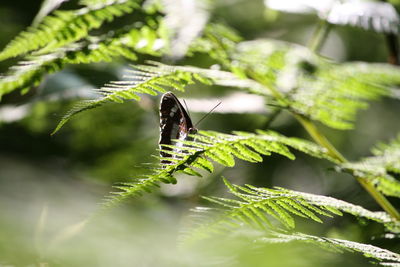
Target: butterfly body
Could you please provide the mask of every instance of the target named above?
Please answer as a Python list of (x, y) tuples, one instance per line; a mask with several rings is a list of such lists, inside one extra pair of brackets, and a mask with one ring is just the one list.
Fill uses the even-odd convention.
[[(179, 143), (174, 144), (173, 141), (175, 139), (184, 140), (188, 140), (188, 135), (197, 133), (197, 129), (194, 127), (190, 117), (183, 106), (175, 95), (171, 92), (167, 92), (162, 96), (160, 104), (160, 137), (159, 144), (161, 150), (171, 150), (171, 148), (163, 147), (163, 145), (175, 145), (179, 146)], [(168, 152), (161, 151), (160, 153), (161, 157), (172, 157)], [(168, 163), (168, 161), (164, 161), (162, 162)]]

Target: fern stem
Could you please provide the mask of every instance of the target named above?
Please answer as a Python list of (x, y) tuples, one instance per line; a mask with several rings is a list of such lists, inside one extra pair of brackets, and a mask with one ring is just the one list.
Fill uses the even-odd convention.
[(311, 39), (308, 46), (312, 52), (318, 53), (327, 37), (330, 30), (331, 26), (327, 21), (323, 20), (322, 19), (319, 24), (316, 30), (315, 30)]
[[(318, 129), (312, 121), (306, 117), (294, 111), (290, 111), (293, 115), (302, 125), (314, 140), (317, 143), (328, 150), (330, 156), (342, 163), (349, 162), (330, 142)], [(396, 220), (400, 221), (400, 214), (386, 198), (383, 194), (382, 194), (369, 182), (364, 178), (354, 176), (363, 187), (388, 214)], [(248, 70), (248, 76), (267, 87), (282, 107), (290, 107), (290, 104), (280, 91), (276, 89), (274, 85), (269, 82), (266, 78), (254, 71)], [(321, 21), (321, 23), (313, 39), (310, 44), (311, 49), (315, 51), (319, 50), (329, 31), (330, 25), (326, 22)]]
[[(293, 113), (295, 117), (302, 125), (314, 140), (320, 145), (326, 148), (331, 156), (338, 160), (339, 162), (344, 163), (349, 161), (329, 142), (329, 141), (318, 129), (312, 121), (305, 117), (301, 115)], [(374, 186), (365, 179), (359, 177), (355, 177), (357, 180), (363, 187), (375, 200), (383, 209), (395, 219), (400, 221), (400, 214), (387, 199), (384, 195), (379, 192)]]
[(330, 155), (337, 160), (342, 163), (347, 162), (347, 161), (343, 155), (332, 145), (326, 137), (322, 134), (311, 120), (299, 114), (293, 113), (295, 117), (302, 125), (313, 139), (320, 145), (324, 147), (328, 150)]
[[(349, 162), (329, 141), (318, 129), (314, 123), (309, 119), (299, 114), (292, 112), (294, 116), (302, 125), (313, 139), (320, 145), (326, 148), (331, 156), (337, 160), (342, 163)], [(374, 186), (365, 179), (359, 177), (355, 177), (357, 180), (363, 187), (375, 200), (383, 209), (395, 219), (400, 221), (400, 214), (387, 199), (384, 195), (379, 192)], [(321, 48), (330, 30), (331, 26), (329, 23), (323, 20), (320, 23), (318, 27), (314, 33), (312, 39), (310, 40), (309, 47), (312, 51), (317, 53)], [(278, 93), (274, 92), (276, 96), (280, 96)]]
[(264, 129), (268, 129), (275, 119), (279, 116), (282, 111), (282, 109), (279, 109), (277, 108), (273, 110), (272, 111), (269, 115), (269, 116), (265, 122), (264, 123), (262, 127)]
[[(342, 163), (349, 162), (330, 142), (318, 129), (312, 121), (306, 117), (292, 111), (293, 116), (299, 121), (313, 139), (321, 146), (326, 148), (331, 156), (337, 160)], [(384, 196), (371, 184), (363, 178), (355, 177), (357, 180), (363, 187), (387, 213), (400, 222), (400, 214)], [(286, 104), (286, 100), (279, 91), (269, 84), (264, 81), (266, 80), (262, 78), (254, 73), (250, 73), (252, 74), (252, 78), (265, 85), (270, 89), (274, 96), (284, 104)]]
[(400, 214), (387, 199), (385, 196), (375, 189), (375, 187), (369, 183), (369, 182), (362, 178), (356, 177), (357, 180), (364, 188), (376, 201), (383, 209), (395, 219), (400, 222)]

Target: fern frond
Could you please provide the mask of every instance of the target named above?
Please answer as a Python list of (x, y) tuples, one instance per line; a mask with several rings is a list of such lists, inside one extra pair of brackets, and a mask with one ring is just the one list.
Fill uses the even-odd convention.
[(340, 215), (344, 212), (359, 217), (370, 219), (389, 227), (389, 229), (399, 231), (399, 222), (395, 222), (386, 212), (374, 212), (367, 210), (362, 207), (329, 197), (300, 192), (279, 188), (271, 189), (254, 187), (250, 185), (242, 186), (234, 185), (224, 179), (225, 184), (237, 199), (210, 197), (205, 199), (217, 204), (220, 208), (204, 208), (200, 207), (193, 210), (193, 227), (181, 234), (181, 240), (184, 244), (205, 239), (227, 237), (234, 237), (236, 241), (239, 235), (252, 243), (277, 243), (300, 242), (312, 243), (321, 248), (325, 248), (336, 252), (345, 251), (362, 253), (366, 257), (377, 260), (380, 264), (388, 266), (398, 266), (394, 264), (400, 263), (400, 255), (384, 249), (367, 244), (332, 238), (326, 238), (288, 231), (276, 226), (273, 222), (278, 221), (289, 230), (294, 228), (294, 215), (321, 222), (319, 216), (331, 216), (335, 214)]
[(234, 30), (230, 28), (225, 25), (216, 23), (209, 23), (205, 28), (202, 36), (194, 40), (190, 46), (188, 52), (188, 57), (196, 53), (201, 53), (209, 55), (213, 59), (220, 63), (226, 67), (231, 66), (230, 55), (235, 49), (236, 45), (242, 39)]
[(123, 57), (132, 60), (137, 60), (137, 53), (160, 56), (165, 41), (159, 35), (157, 29), (153, 29), (147, 26), (144, 26), (139, 29), (126, 29), (112, 35), (97, 37), (92, 37), (84, 41), (78, 43), (74, 43), (57, 49), (53, 52), (47, 54), (35, 55), (28, 57), (23, 61), (14, 66), (11, 70), (0, 82), (0, 98), (4, 95), (18, 89), (26, 92), (31, 87), (39, 84), (43, 79), (46, 74), (50, 74), (58, 71), (68, 64), (78, 64), (83, 63), (85, 64), (97, 62), (109, 62), (118, 57)]
[(129, 13), (134, 9), (139, 7), (137, 0), (111, 0), (97, 5), (88, 6), (78, 10), (68, 11), (55, 11), (53, 15), (45, 17), (38, 26), (29, 28), (27, 31), (23, 32), (8, 44), (0, 54), (0, 61), (12, 57), (24, 54), (30, 51), (36, 50), (45, 47), (45, 51), (51, 51), (66, 44), (76, 41), (87, 36), (89, 31), (100, 27), (105, 21), (111, 21), (115, 18)]
[(222, 86), (235, 87), (240, 88), (250, 93), (262, 96), (269, 98), (271, 94), (267, 87), (253, 80), (239, 77), (232, 72), (224, 71), (219, 70), (207, 69), (191, 66), (171, 66), (155, 62), (150, 62), (155, 65), (162, 70), (167, 69), (173, 69), (176, 71), (186, 73), (186, 75), (195, 75), (199, 77), (203, 77), (207, 80), (198, 80), (205, 84), (213, 84)]
[(184, 86), (188, 84), (192, 84), (196, 81), (209, 85), (214, 84), (225, 86), (235, 86), (244, 88), (248, 88), (250, 92), (261, 95), (269, 96), (268, 90), (260, 84), (254, 81), (247, 79), (240, 79), (231, 73), (223, 71), (211, 70), (192, 67), (170, 66), (155, 62), (149, 62), (153, 65), (148, 65), (132, 66), (133, 70), (128, 70), (129, 75), (124, 76), (127, 80), (111, 82), (100, 89), (99, 92), (103, 95), (99, 99), (84, 101), (79, 103), (63, 117), (53, 132), (54, 135), (70, 118), (83, 111), (97, 107), (109, 102), (115, 102), (120, 103), (126, 100), (138, 100), (141, 98), (135, 93), (145, 93), (155, 95), (159, 92), (164, 93), (166, 88), (173, 88), (184, 92)]
[(121, 203), (130, 198), (140, 196), (147, 192), (147, 193), (151, 192), (155, 189), (160, 187), (159, 183), (172, 184), (176, 184), (176, 179), (169, 174), (169, 172), (163, 172), (161, 171), (152, 175), (146, 176), (137, 179), (133, 182), (129, 183), (124, 183), (120, 185), (114, 186), (115, 189), (119, 189), (119, 192), (112, 192), (112, 195), (105, 198), (105, 199), (101, 205), (101, 209), (104, 210), (116, 206)]
[(262, 156), (268, 156), (274, 153), (280, 154), (290, 159), (294, 159), (294, 155), (290, 152), (289, 147), (296, 149), (301, 147), (303, 152), (326, 159), (332, 160), (323, 148), (305, 140), (288, 138), (272, 131), (257, 131), (257, 135), (253, 133), (237, 132), (234, 134), (225, 134), (209, 131), (201, 131), (196, 135), (194, 135), (195, 141), (186, 141), (178, 140), (180, 146), (174, 145), (165, 145), (164, 148), (168, 148), (172, 150), (163, 149), (163, 152), (170, 154), (170, 157), (162, 158), (163, 162), (160, 167), (153, 172), (137, 182), (126, 184), (117, 187), (121, 192), (107, 200), (105, 207), (115, 205), (123, 201), (127, 198), (152, 189), (159, 183), (175, 183), (176, 181), (174, 177), (175, 173), (180, 172), (194, 176), (201, 176), (198, 171), (201, 170), (212, 173), (214, 169), (213, 162), (216, 162), (224, 166), (231, 167), (235, 166), (235, 158), (250, 162), (259, 162), (263, 160)]
[(281, 232), (271, 231), (264, 237), (258, 238), (254, 240), (255, 242), (272, 243), (278, 243), (301, 242), (310, 243), (315, 245), (320, 248), (325, 248), (332, 251), (340, 251), (345, 250), (345, 251), (361, 253), (364, 257), (376, 260), (378, 264), (385, 266), (400, 266), (400, 255), (391, 251), (374, 246), (369, 244), (365, 244), (357, 242), (346, 240), (333, 238), (329, 238), (310, 235), (302, 233), (289, 233)]
[(368, 108), (368, 101), (377, 100), (385, 96), (393, 96), (390, 88), (400, 84), (400, 68), (383, 64), (352, 63), (334, 64), (313, 54), (305, 47), (269, 40), (260, 40), (239, 43), (236, 50), (231, 56), (237, 65), (231, 67), (239, 75), (252, 78), (271, 88), (278, 100), (284, 101), (285, 105), (294, 112), (319, 121), (330, 127), (338, 129), (351, 129), (358, 110)]
[(189, 230), (183, 237), (184, 240), (197, 240), (200, 238), (208, 237), (216, 233), (226, 233), (232, 230), (245, 226), (262, 230), (274, 228), (277, 226), (272, 227), (276, 221), (288, 229), (291, 229), (295, 227), (294, 215), (313, 220), (317, 222), (322, 222), (320, 216), (342, 215), (342, 212), (348, 213), (358, 217), (366, 218), (380, 223), (387, 226), (388, 230), (399, 231), (399, 223), (392, 220), (390, 216), (384, 212), (374, 212), (367, 210), (360, 206), (355, 205), (330, 197), (304, 193), (286, 189), (278, 188), (273, 189), (259, 188), (250, 185), (242, 186), (234, 185), (230, 183), (224, 178), (224, 182), (231, 192), (238, 199), (233, 199), (213, 197), (204, 198), (222, 207), (222, 212), (217, 213), (217, 217), (212, 213), (214, 209), (194, 209), (195, 213), (199, 212), (202, 222), (192, 230)]
[(396, 173), (400, 175), (400, 133), (397, 137), (387, 144), (383, 143), (378, 143), (372, 150), (372, 152), (375, 157), (370, 159), (369, 161), (376, 165), (380, 165), (384, 167), (387, 171)]
[(135, 66), (134, 70), (130, 70), (131, 75), (125, 76), (132, 79), (124, 81), (119, 81), (111, 82), (97, 91), (103, 96), (95, 100), (84, 101), (79, 103), (63, 117), (52, 134), (56, 133), (71, 117), (85, 110), (91, 109), (102, 105), (108, 102), (114, 102), (121, 103), (127, 100), (141, 100), (137, 93), (144, 93), (157, 96), (158, 92), (165, 93), (166, 91), (164, 87), (174, 88), (178, 90), (184, 91), (184, 87), (183, 84), (190, 84), (194, 83), (194, 79), (209, 83), (206, 80), (198, 75), (193, 75), (189, 73), (185, 73), (175, 69), (166, 67), (162, 69), (152, 66)]
[(396, 86), (400, 84), (400, 69), (389, 65), (381, 64), (353, 63), (348, 63), (340, 65), (333, 65), (322, 69), (316, 74), (316, 78), (305, 77), (304, 82), (304, 88), (299, 89), (291, 98), (295, 101), (292, 106), (296, 111), (307, 115), (314, 119), (318, 120), (331, 127), (338, 129), (351, 129), (358, 110), (368, 108), (368, 101), (377, 100), (383, 97), (391, 97), (391, 87)]
[(339, 170), (353, 173), (353, 175), (370, 180), (376, 187), (379, 190), (383, 193), (389, 196), (400, 197), (400, 181), (395, 178), (392, 174), (400, 175), (400, 134), (388, 144), (381, 143), (371, 150), (374, 156), (365, 158), (358, 162), (345, 163), (340, 165), (338, 169)]
[[(330, 211), (334, 213), (337, 211), (339, 211), (354, 215), (354, 216), (359, 217), (365, 218), (384, 224), (389, 228), (392, 228), (393, 219), (385, 212), (376, 212), (370, 211), (360, 206), (356, 205), (340, 200), (330, 197), (312, 194), (300, 192), (289, 190), (282, 188), (276, 187), (275, 189), (283, 193), (285, 193), (304, 199), (308, 203), (312, 205), (316, 205), (321, 206)], [(249, 185), (246, 186), (249, 187), (253, 190), (258, 192), (259, 191), (263, 192), (264, 189), (257, 188)]]
[[(337, 129), (351, 129), (358, 110), (368, 108), (368, 101), (377, 100), (384, 96), (395, 96), (391, 87), (400, 84), (400, 72), (398, 68), (388, 65), (359, 63), (335, 64), (322, 59), (313, 54), (307, 48), (274, 41), (252, 41), (238, 44), (230, 59), (237, 63), (231, 66), (232, 72), (209, 70), (192, 67), (174, 67), (160, 64), (153, 71), (163, 72), (170, 71), (182, 72), (186, 75), (200, 74), (213, 80), (225, 81), (225, 85), (241, 87), (246, 87), (250, 92), (269, 97), (274, 96), (276, 104), (289, 109), (294, 113), (303, 115)], [(232, 79), (233, 73), (241, 78)], [(245, 79), (248, 75), (252, 79)]]

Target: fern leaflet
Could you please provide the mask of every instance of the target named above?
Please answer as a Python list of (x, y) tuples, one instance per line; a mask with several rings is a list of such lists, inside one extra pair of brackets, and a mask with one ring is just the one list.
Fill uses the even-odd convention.
[(194, 40), (190, 46), (188, 52), (188, 57), (196, 53), (201, 53), (209, 55), (213, 59), (220, 63), (225, 67), (231, 66), (230, 55), (234, 50), (238, 42), (241, 41), (241, 37), (232, 29), (222, 24), (209, 23), (205, 28), (202, 36)]
[(391, 251), (374, 246), (369, 244), (365, 244), (357, 242), (346, 240), (333, 238), (329, 238), (310, 235), (302, 233), (289, 233), (281, 232), (269, 231), (265, 237), (257, 238), (253, 241), (259, 242), (270, 243), (277, 243), (300, 242), (310, 243), (315, 245), (318, 247), (339, 252), (343, 250), (353, 252), (361, 253), (364, 257), (373, 259), (381, 265), (386, 266), (400, 266), (400, 255)]
[(400, 134), (388, 144), (381, 143), (371, 150), (374, 156), (365, 158), (358, 162), (345, 163), (340, 165), (337, 169), (341, 171), (351, 172), (353, 175), (370, 180), (381, 192), (389, 196), (400, 197), (400, 182), (393, 176), (400, 173)]
[(161, 163), (159, 168), (156, 169), (148, 175), (137, 180), (137, 182), (127, 183), (117, 187), (120, 191), (106, 201), (103, 207), (109, 207), (117, 204), (130, 197), (132, 197), (153, 189), (160, 183), (176, 183), (174, 176), (175, 173), (180, 172), (194, 176), (201, 176), (199, 169), (211, 173), (214, 169), (213, 162), (216, 162), (224, 166), (231, 167), (235, 166), (235, 158), (250, 162), (259, 162), (263, 160), (262, 155), (268, 156), (274, 153), (280, 154), (290, 159), (294, 159), (294, 155), (290, 152), (289, 147), (300, 150), (305, 153), (315, 156), (331, 160), (324, 149), (310, 142), (304, 140), (289, 138), (271, 131), (257, 131), (257, 134), (241, 132), (235, 132), (235, 134), (225, 134), (208, 131), (201, 131), (196, 135), (194, 135), (195, 141), (187, 141), (177, 140), (180, 142), (179, 146), (169, 146), (165, 145), (165, 148), (172, 148), (172, 150), (162, 150), (172, 156), (163, 159), (163, 162), (172, 162), (170, 163)]
[(192, 84), (196, 81), (209, 85), (214, 84), (225, 86), (235, 86), (245, 88), (250, 88), (250, 92), (262, 95), (269, 96), (268, 90), (260, 84), (254, 81), (247, 79), (240, 79), (229, 72), (191, 67), (170, 66), (155, 62), (150, 62), (154, 66), (148, 65), (133, 66), (133, 70), (127, 70), (131, 74), (126, 76), (126, 81), (117, 81), (111, 82), (100, 89), (99, 91), (103, 96), (98, 99), (80, 102), (62, 118), (53, 133), (56, 133), (70, 118), (83, 111), (97, 107), (109, 102), (115, 102), (120, 103), (126, 100), (138, 100), (141, 98), (135, 93), (145, 93), (156, 96), (157, 92), (165, 93), (165, 87), (173, 88), (184, 92), (184, 86), (188, 84)]
[(28, 57), (12, 68), (10, 73), (0, 81), (0, 97), (17, 89), (19, 89), (25, 92), (33, 85), (38, 85), (43, 79), (45, 75), (58, 71), (68, 64), (90, 63), (104, 61), (109, 62), (120, 56), (132, 60), (137, 60), (137, 53), (155, 55), (159, 55), (165, 41), (159, 37), (157, 30), (154, 30), (147, 26), (144, 26), (139, 29), (132, 29), (124, 30), (111, 36), (92, 37), (78, 43), (74, 43), (57, 49), (51, 53), (34, 55)]
[[(331, 217), (333, 214), (340, 215), (344, 212), (349, 213), (355, 216), (370, 219), (383, 224), (393, 231), (400, 231), (400, 222), (394, 221), (386, 212), (373, 212), (347, 202), (328, 197), (278, 188), (273, 189), (259, 188), (250, 185), (240, 186), (231, 184), (224, 177), (224, 181), (230, 192), (238, 198), (236, 199), (209, 197), (204, 198), (222, 207), (222, 209), (199, 207), (193, 210), (192, 216), (194, 225), (181, 234), (181, 242), (187, 244), (204, 239), (219, 238), (224, 236), (228, 238), (241, 236), (253, 243), (277, 243), (300, 242), (312, 243), (320, 247), (338, 252), (343, 250), (362, 253), (366, 257), (375, 259), (383, 265), (398, 266), (393, 264), (400, 264), (400, 255), (378, 247), (346, 240), (319, 237), (290, 231), (295, 226), (293, 215), (301, 216), (321, 223), (320, 215)], [(271, 218), (285, 226), (286, 230), (275, 225)]]
[(250, 77), (262, 83), (272, 89), (277, 100), (283, 101), (285, 106), (295, 112), (319, 121), (330, 127), (338, 129), (352, 129), (357, 111), (367, 107), (367, 101), (377, 100), (384, 96), (396, 96), (391, 92), (392, 87), (400, 84), (400, 72), (398, 68), (389, 65), (379, 64), (356, 63), (334, 64), (315, 55), (304, 47), (271, 40), (260, 40), (239, 43), (231, 56), (231, 60), (238, 63), (231, 66), (232, 71), (243, 77)]
[(110, 21), (117, 17), (130, 13), (134, 9), (139, 7), (137, 0), (110, 0), (98, 5), (95, 5), (72, 11), (55, 11), (54, 15), (45, 17), (38, 26), (29, 28), (27, 31), (23, 32), (7, 45), (5, 49), (0, 54), (0, 60), (4, 60), (8, 58), (24, 54), (30, 51), (45, 47), (45, 50), (50, 51), (69, 43), (76, 41), (88, 35), (89, 30), (98, 28), (106, 21)]
[(262, 188), (258, 188), (250, 185), (242, 186), (234, 185), (230, 183), (224, 177), (224, 182), (232, 194), (239, 199), (231, 199), (215, 197), (205, 197), (205, 199), (217, 204), (223, 208), (222, 213), (218, 212), (218, 209), (206, 208), (201, 208), (194, 209), (194, 213), (199, 213), (199, 217), (203, 222), (198, 227), (188, 231), (182, 239), (188, 241), (206, 237), (216, 233), (223, 233), (247, 225), (251, 227), (263, 230), (276, 227), (274, 223), (271, 219), (273, 218), (288, 229), (293, 229), (295, 225), (294, 215), (313, 220), (322, 223), (319, 215), (331, 217), (333, 214), (340, 215), (344, 212), (351, 214), (355, 216), (370, 219), (385, 225), (392, 231), (399, 231), (400, 227), (399, 223), (392, 220), (390, 216), (384, 212), (374, 212), (367, 210), (362, 207), (329, 197), (305, 193), (279, 188), (272, 189)]

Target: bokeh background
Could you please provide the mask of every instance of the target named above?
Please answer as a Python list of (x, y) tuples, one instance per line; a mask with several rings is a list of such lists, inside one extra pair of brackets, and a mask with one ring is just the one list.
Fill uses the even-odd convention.
[[(241, 184), (247, 183), (265, 187), (280, 186), (295, 190), (331, 196), (374, 210), (380, 209), (352, 177), (332, 171), (329, 164), (298, 153), (295, 162), (277, 155), (266, 158), (264, 163), (255, 165), (238, 160), (234, 169), (216, 168), (215, 172), (200, 179), (180, 175), (177, 185), (162, 186), (159, 191), (133, 200), (100, 216), (96, 221), (83, 227), (82, 222), (95, 211), (115, 183), (127, 181), (145, 172), (142, 164), (156, 161), (151, 155), (157, 154), (159, 127), (158, 109), (159, 97), (144, 96), (141, 102), (127, 102), (123, 104), (109, 104), (75, 117), (55, 136), (50, 135), (62, 116), (81, 98), (94, 97), (91, 89), (98, 88), (108, 81), (120, 79), (129, 62), (116, 62), (71, 66), (58, 73), (49, 75), (44, 83), (27, 94), (13, 93), (4, 97), (0, 105), (0, 266), (323, 266), (337, 266), (342, 263), (351, 266), (364, 266), (369, 262), (360, 256), (348, 253), (340, 254), (324, 251), (310, 245), (266, 245), (257, 253), (245, 247), (241, 248), (237, 258), (227, 262), (218, 257), (232, 258), (225, 250), (237, 244), (222, 244), (214, 251), (207, 250), (206, 246), (182, 251), (176, 247), (178, 236), (190, 208), (200, 205), (209, 205), (199, 197), (203, 195), (225, 196), (226, 191), (220, 177), (224, 176), (234, 183)], [(318, 23), (318, 18), (312, 14), (306, 15), (281, 13), (267, 8), (260, 0), (226, 0), (215, 2), (214, 17), (237, 30), (245, 39), (272, 38), (307, 45)], [(378, 141), (387, 141), (400, 133), (400, 105), (394, 100), (384, 100), (359, 113), (355, 129), (347, 131), (331, 130), (320, 125), (326, 135), (347, 158), (355, 160), (368, 155), (370, 147)], [(388, 55), (384, 34), (348, 26), (339, 26), (332, 29), (321, 51), (322, 55), (339, 62), (350, 61), (386, 62)], [(320, 235), (370, 243), (400, 252), (400, 245), (381, 238), (382, 228), (372, 223), (345, 216), (340, 218), (326, 219), (324, 225), (297, 220), (298, 230)], [(12, 38), (31, 24), (41, 6), (41, 0), (2, 0), (0, 4), (0, 50), (4, 47)], [(233, 130), (252, 131), (266, 128), (270, 108), (264, 105), (259, 112), (242, 114), (233, 112), (223, 113), (217, 110), (201, 123), (201, 129), (229, 132)], [(236, 92), (231, 88), (197, 86), (189, 86), (187, 93), (178, 93), (179, 97), (186, 99), (194, 121), (198, 121), (203, 116), (194, 100), (222, 99)], [(288, 136), (309, 138), (299, 124), (284, 111), (267, 127)], [(199, 55), (176, 63), (206, 66), (212, 61), (205, 55)], [(0, 62), (0, 72), (4, 73), (15, 61)], [(76, 0), (62, 4), (63, 9), (76, 7)], [(136, 64), (152, 58), (141, 57)], [(120, 19), (113, 23), (122, 25), (124, 21)], [(211, 100), (209, 110), (214, 106)]]

